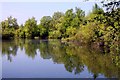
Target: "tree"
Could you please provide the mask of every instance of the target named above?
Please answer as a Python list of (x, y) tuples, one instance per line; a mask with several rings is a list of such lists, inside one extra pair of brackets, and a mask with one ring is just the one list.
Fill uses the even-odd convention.
[(42, 17), (40, 21), (39, 28), (41, 32), (40, 31), (40, 36), (43, 38), (48, 38), (49, 34), (49, 30), (52, 26), (51, 25), (52, 18), (49, 16), (45, 16), (43, 17)]
[(24, 27), (25, 35), (26, 38), (35, 38), (33, 37), (38, 36), (38, 33), (37, 28), (38, 30), (37, 22), (33, 16), (32, 18), (27, 20), (25, 23)]
[(72, 27), (79, 28), (81, 23), (82, 24), (83, 24), (85, 15), (85, 12), (79, 8), (76, 7), (75, 10), (75, 14), (74, 12), (75, 16), (72, 21), (71, 24)]
[(10, 17), (6, 18), (8, 19), (1, 22), (2, 32), (2, 38), (8, 38), (6, 39), (13, 37), (14, 37), (15, 33), (15, 29), (16, 31), (19, 27), (17, 21), (17, 19), (12, 17), (11, 15)]
[(62, 19), (64, 15), (64, 13), (60, 12), (55, 12), (52, 17), (52, 22), (51, 23), (52, 25), (49, 30), (49, 38), (61, 39), (62, 35), (62, 31), (61, 33), (62, 29), (62, 26), (63, 28), (62, 23)]
[(79, 8), (76, 7), (75, 9), (75, 13), (74, 14), (73, 9), (70, 9), (65, 12), (65, 14), (63, 22), (62, 21), (64, 28), (65, 26), (65, 31), (64, 38), (72, 37), (73, 36), (77, 33), (77, 29), (79, 29), (81, 24), (83, 24), (84, 19), (85, 15), (85, 12)]

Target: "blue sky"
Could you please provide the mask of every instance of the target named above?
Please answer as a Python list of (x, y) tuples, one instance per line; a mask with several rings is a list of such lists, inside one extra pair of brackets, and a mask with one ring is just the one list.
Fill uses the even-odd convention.
[[(1, 3), (2, 14), (2, 18), (0, 18), (1, 20), (5, 20), (8, 16), (12, 16), (16, 18), (17, 18), (18, 23), (20, 24), (24, 23), (27, 19), (32, 17), (33, 16), (35, 17), (39, 24), (39, 22), (41, 17), (46, 16), (52, 16), (54, 12), (58, 11), (63, 12), (64, 12), (68, 9), (78, 7), (85, 11), (86, 13), (86, 14), (90, 12), (92, 8), (95, 3), (96, 2), (9, 2), (5, 3)], [(101, 6), (101, 4), (99, 3), (97, 4)]]

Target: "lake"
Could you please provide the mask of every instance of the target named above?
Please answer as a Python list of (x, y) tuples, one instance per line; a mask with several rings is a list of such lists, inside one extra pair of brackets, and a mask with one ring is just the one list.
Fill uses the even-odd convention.
[(73, 43), (63, 43), (59, 40), (48, 40), (50, 41), (44, 40), (31, 40), (25, 39), (27, 40), (18, 39), (20, 40), (8, 40), (10, 41), (4, 40), (2, 42), (2, 77), (5, 78), (120, 78), (118, 67), (112, 62), (112, 59), (110, 55), (102, 53), (100, 50), (93, 49), (88, 46), (83, 46), (77, 45)]

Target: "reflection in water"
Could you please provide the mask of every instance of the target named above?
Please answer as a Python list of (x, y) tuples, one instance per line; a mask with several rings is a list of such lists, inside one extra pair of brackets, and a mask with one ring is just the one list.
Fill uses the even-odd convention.
[(78, 46), (74, 44), (70, 43), (69, 44), (65, 43), (62, 43), (58, 40), (47, 41), (33, 40), (23, 40), (19, 39), (19, 40), (6, 41), (2, 41), (2, 56), (7, 55), (8, 60), (11, 62), (15, 59), (14, 58), (17, 54), (18, 49), (20, 49), (22, 51), (24, 49), (27, 56), (32, 58), (33, 60), (37, 54), (37, 50), (41, 51), (40, 52), (40, 57), (42, 57), (44, 59), (52, 59), (53, 62), (59, 64), (64, 64), (64, 66), (66, 70), (75, 74), (79, 74), (84, 71), (85, 66), (87, 67), (90, 73), (92, 73), (93, 77), (96, 78), (101, 74), (105, 76), (106, 77), (116, 77), (120, 78), (119, 73), (119, 68), (113, 64), (115, 63), (112, 62), (112, 58), (110, 54), (102, 54), (100, 51), (96, 50), (89, 49), (88, 47), (82, 46)]

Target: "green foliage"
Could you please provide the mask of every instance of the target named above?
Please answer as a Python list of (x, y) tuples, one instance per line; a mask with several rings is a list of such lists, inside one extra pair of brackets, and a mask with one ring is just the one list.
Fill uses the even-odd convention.
[(6, 39), (13, 37), (14, 37), (15, 33), (15, 29), (16, 30), (19, 28), (17, 23), (17, 19), (16, 18), (12, 18), (11, 16), (7, 18), (8, 19), (1, 22), (2, 32), (2, 38), (8, 38)]
[(33, 16), (32, 18), (27, 20), (25, 23), (24, 27), (25, 35), (26, 38), (34, 38), (37, 34), (37, 22)]
[(77, 32), (77, 30), (80, 26), (80, 24), (83, 24), (84, 19), (85, 15), (84, 11), (78, 8), (77, 9), (76, 7), (75, 12), (74, 14), (73, 9), (70, 9), (65, 12), (65, 14), (64, 19), (62, 23), (65, 28), (64, 34), (63, 38), (68, 38), (75, 35)]
[(20, 37), (21, 38), (25, 38), (25, 34), (24, 27), (22, 24), (18, 30), (16, 30), (15, 35), (15, 36), (19, 38)]
[(65, 32), (63, 31), (64, 25), (63, 27), (62, 21), (64, 20), (63, 15), (64, 17), (64, 13), (60, 12), (55, 12), (52, 17), (52, 22), (51, 23), (52, 25), (49, 31), (49, 38), (56, 39), (60, 39), (62, 36), (62, 32)]
[(42, 38), (48, 38), (49, 34), (49, 31), (51, 27), (51, 23), (52, 19), (50, 16), (45, 16), (41, 18), (39, 27), (41, 32), (40, 35)]
[(81, 26), (81, 27), (78, 33), (75, 35), (76, 39), (78, 39), (82, 42), (85, 43), (89, 43), (93, 41), (94, 41), (94, 39), (98, 36), (94, 36), (96, 35), (95, 30), (97, 30), (97, 26), (96, 28), (97, 24), (93, 23), (89, 23), (89, 24)]

